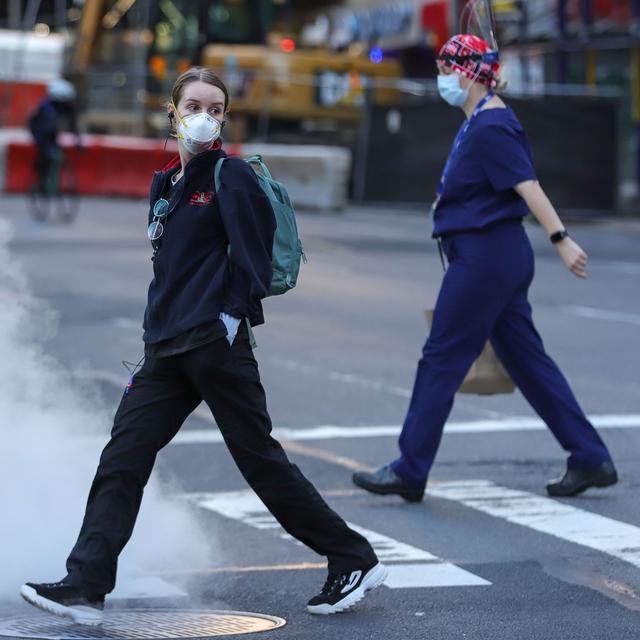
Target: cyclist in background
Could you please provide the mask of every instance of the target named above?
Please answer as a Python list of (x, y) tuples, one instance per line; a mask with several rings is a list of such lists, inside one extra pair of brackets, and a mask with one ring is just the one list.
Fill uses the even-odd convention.
[(38, 174), (39, 182), (38, 187), (41, 192), (51, 195), (55, 193), (57, 188), (59, 171), (63, 160), (63, 152), (58, 142), (58, 133), (63, 130), (68, 130), (75, 134), (79, 143), (75, 102), (76, 94), (74, 86), (65, 79), (57, 79), (50, 82), (47, 87), (47, 95), (38, 106), (29, 118), (29, 127), (37, 147), (36, 170)]

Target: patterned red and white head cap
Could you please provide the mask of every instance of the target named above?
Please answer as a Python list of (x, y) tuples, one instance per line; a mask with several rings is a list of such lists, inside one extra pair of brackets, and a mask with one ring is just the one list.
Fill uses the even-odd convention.
[(479, 37), (468, 34), (458, 34), (450, 38), (442, 47), (437, 57), (438, 62), (449, 66), (462, 75), (493, 88), (497, 85), (497, 77), (500, 67), (497, 51), (492, 51), (486, 41)]

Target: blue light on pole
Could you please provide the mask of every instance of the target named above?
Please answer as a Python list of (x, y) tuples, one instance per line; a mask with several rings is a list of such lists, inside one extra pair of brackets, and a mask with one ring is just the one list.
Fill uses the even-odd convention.
[(377, 47), (375, 47), (371, 49), (369, 56), (371, 62), (375, 64), (377, 64), (383, 61), (383, 53), (381, 49)]

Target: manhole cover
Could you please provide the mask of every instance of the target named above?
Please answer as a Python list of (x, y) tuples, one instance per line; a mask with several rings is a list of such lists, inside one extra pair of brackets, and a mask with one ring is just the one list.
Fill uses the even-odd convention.
[(272, 630), (284, 626), (287, 621), (281, 618), (261, 614), (229, 611), (209, 611), (134, 609), (132, 610), (105, 610), (103, 625), (96, 627), (78, 625), (68, 620), (38, 613), (28, 616), (0, 619), (0, 636), (53, 640), (134, 640), (157, 639), (199, 638), (215, 636), (230, 636)]

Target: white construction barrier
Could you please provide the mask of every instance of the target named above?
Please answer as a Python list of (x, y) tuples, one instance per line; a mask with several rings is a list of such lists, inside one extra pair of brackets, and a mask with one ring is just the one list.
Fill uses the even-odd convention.
[(348, 204), (348, 190), (352, 159), (350, 151), (345, 148), (314, 145), (256, 144), (242, 144), (241, 149), (242, 156), (246, 157), (256, 154), (261, 155), (275, 179), (284, 183), (295, 207), (327, 210), (340, 210)]

